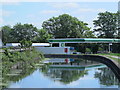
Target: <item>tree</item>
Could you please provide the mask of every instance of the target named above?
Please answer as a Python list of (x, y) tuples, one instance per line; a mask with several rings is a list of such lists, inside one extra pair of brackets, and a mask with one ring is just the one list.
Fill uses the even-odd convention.
[(30, 48), (32, 46), (32, 42), (30, 41), (22, 40), (21, 42), (20, 40), (21, 48)]
[(118, 24), (118, 28), (117, 26), (118, 30), (117, 28), (118, 32), (117, 37), (118, 38), (120, 39), (120, 11), (118, 11), (117, 14), (117, 18), (118, 22), (117, 20)]
[(9, 42), (13, 42), (11, 41), (14, 40), (12, 37), (10, 33), (12, 32), (12, 28), (11, 27), (6, 25), (7, 26), (3, 26), (1, 30), (2, 32), (2, 42), (5, 44)]
[(42, 29), (41, 29), (37, 31), (37, 36), (35, 37), (33, 41), (36, 42), (40, 42), (45, 43), (43, 42), (48, 42), (49, 39), (52, 38), (52, 35), (47, 32), (46, 30)]
[(91, 51), (94, 53), (92, 54), (96, 54), (99, 48), (99, 44), (95, 43), (93, 44), (91, 44)]
[(28, 41), (30, 41), (36, 36), (37, 32), (37, 28), (35, 27), (31, 24), (24, 24), (22, 25), (21, 23), (17, 23), (19, 24), (16, 24), (13, 28), (12, 36), (17, 39), (18, 42), (24, 40), (24, 39)]
[(94, 20), (93, 23), (94, 21), (93, 25), (94, 24), (96, 28), (95, 30), (94, 28), (95, 32), (98, 32), (98, 37), (109, 38), (114, 38), (117, 34), (117, 23), (118, 17), (117, 19), (117, 14), (115, 13), (108, 12), (106, 11), (105, 13), (101, 13), (97, 14), (100, 16), (98, 16), (98, 20)]
[(84, 21), (80, 21), (75, 17), (73, 17), (67, 14), (62, 14), (64, 15), (61, 15), (57, 17), (53, 17), (46, 21), (44, 21), (42, 25), (43, 29), (47, 30), (49, 34), (52, 34), (54, 38), (81, 38), (86, 36), (86, 32), (89, 33), (90, 29), (90, 28), (86, 26), (89, 24), (82, 22)]

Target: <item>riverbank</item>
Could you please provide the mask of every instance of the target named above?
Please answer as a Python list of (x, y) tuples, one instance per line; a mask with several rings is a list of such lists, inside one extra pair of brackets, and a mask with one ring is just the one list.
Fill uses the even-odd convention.
[[(18, 81), (20, 77), (21, 79), (21, 73), (23, 77), (24, 76), (27, 76), (23, 74), (26, 74), (28, 71), (29, 70), (33, 71), (36, 66), (36, 64), (40, 63), (44, 58), (43, 54), (42, 53), (37, 51), (34, 49), (30, 50), (32, 49), (28, 50), (20, 52), (18, 51), (14, 52), (10, 52), (6, 50), (5, 51), (4, 53), (0, 53), (0, 55), (2, 59), (2, 67), (1, 65), (2, 69), (1, 67), (2, 71), (2, 77), (0, 78), (2, 81), (2, 83), (0, 85), (2, 88), (6, 88), (9, 84), (9, 82), (6, 82), (6, 78), (8, 81), (8, 79), (17, 78)], [(17, 69), (19, 71), (15, 72), (13, 72)]]
[(93, 54), (95, 55), (99, 55), (109, 58), (113, 60), (120, 65), (120, 53), (105, 53), (101, 54)]

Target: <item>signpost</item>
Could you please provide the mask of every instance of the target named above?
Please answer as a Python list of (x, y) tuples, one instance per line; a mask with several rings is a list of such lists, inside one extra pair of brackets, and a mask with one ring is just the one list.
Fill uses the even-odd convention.
[(65, 47), (65, 43), (59, 43), (59, 47)]

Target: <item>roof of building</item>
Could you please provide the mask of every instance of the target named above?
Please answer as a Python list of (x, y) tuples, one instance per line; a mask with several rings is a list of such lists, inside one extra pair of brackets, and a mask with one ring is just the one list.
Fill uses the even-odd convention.
[[(50, 44), (48, 43), (32, 43), (32, 46), (36, 47), (43, 46), (50, 46)], [(20, 43), (7, 43), (6, 46), (14, 46), (15, 47), (20, 45)]]
[(50, 44), (48, 43), (33, 43), (32, 46), (50, 46)]
[(102, 38), (65, 38), (63, 39), (49, 39), (49, 43), (120, 43), (120, 39), (116, 39)]

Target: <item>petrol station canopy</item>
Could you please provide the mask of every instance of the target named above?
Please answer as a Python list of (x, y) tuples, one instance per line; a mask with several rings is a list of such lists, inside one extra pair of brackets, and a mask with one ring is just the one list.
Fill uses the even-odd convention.
[(120, 39), (104, 38), (66, 38), (62, 39), (49, 39), (49, 43), (120, 43)]

